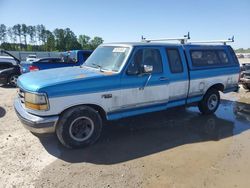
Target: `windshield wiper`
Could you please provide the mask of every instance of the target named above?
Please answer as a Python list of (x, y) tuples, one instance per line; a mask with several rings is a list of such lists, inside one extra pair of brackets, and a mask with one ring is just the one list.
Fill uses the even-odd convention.
[[(93, 65), (94, 67), (92, 68), (98, 68), (100, 72), (112, 71), (114, 70), (104, 69), (101, 65), (93, 63), (92, 63), (89, 65)], [(86, 65), (85, 64), (85, 66), (86, 66)]]
[(99, 68), (101, 71), (102, 67), (102, 66), (99, 65), (94, 63), (92, 63), (90, 64), (95, 66), (95, 68)]
[(99, 68), (100, 73), (101, 72), (106, 72), (104, 71), (108, 69), (103, 69), (101, 65), (93, 63), (90, 64), (95, 66), (95, 68)]

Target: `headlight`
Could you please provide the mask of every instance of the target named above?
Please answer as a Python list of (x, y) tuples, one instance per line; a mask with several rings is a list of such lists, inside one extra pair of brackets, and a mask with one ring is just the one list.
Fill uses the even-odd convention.
[(49, 105), (48, 104), (47, 98), (45, 94), (38, 94), (30, 93), (26, 92), (24, 95), (25, 107), (30, 109), (37, 110), (48, 110)]

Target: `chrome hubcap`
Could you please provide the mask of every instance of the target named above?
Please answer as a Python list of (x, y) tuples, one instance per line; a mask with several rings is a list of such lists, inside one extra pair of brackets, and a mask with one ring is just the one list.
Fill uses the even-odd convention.
[(89, 118), (84, 116), (76, 118), (70, 125), (69, 130), (70, 137), (75, 140), (81, 142), (87, 140), (89, 138), (90, 138), (94, 131), (94, 125), (93, 121)]
[(214, 110), (217, 106), (218, 102), (218, 98), (216, 94), (212, 94), (209, 98), (207, 104), (208, 102), (208, 106), (209, 110)]

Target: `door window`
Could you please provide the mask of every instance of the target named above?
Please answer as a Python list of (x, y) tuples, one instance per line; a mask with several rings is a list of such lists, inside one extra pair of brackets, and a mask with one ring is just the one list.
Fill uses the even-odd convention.
[(149, 65), (153, 66), (153, 72), (151, 73), (161, 73), (163, 72), (162, 61), (161, 55), (159, 50), (158, 49), (146, 48), (145, 49), (141, 49), (137, 50), (135, 54), (134, 55), (133, 60), (129, 67), (130, 70), (134, 70), (136, 69), (139, 73), (140, 68), (141, 68), (145, 65)]

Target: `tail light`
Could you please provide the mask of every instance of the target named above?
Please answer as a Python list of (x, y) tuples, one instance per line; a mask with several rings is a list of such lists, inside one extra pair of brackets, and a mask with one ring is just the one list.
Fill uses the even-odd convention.
[(36, 66), (33, 65), (29, 67), (30, 72), (35, 71), (39, 71), (39, 68)]

